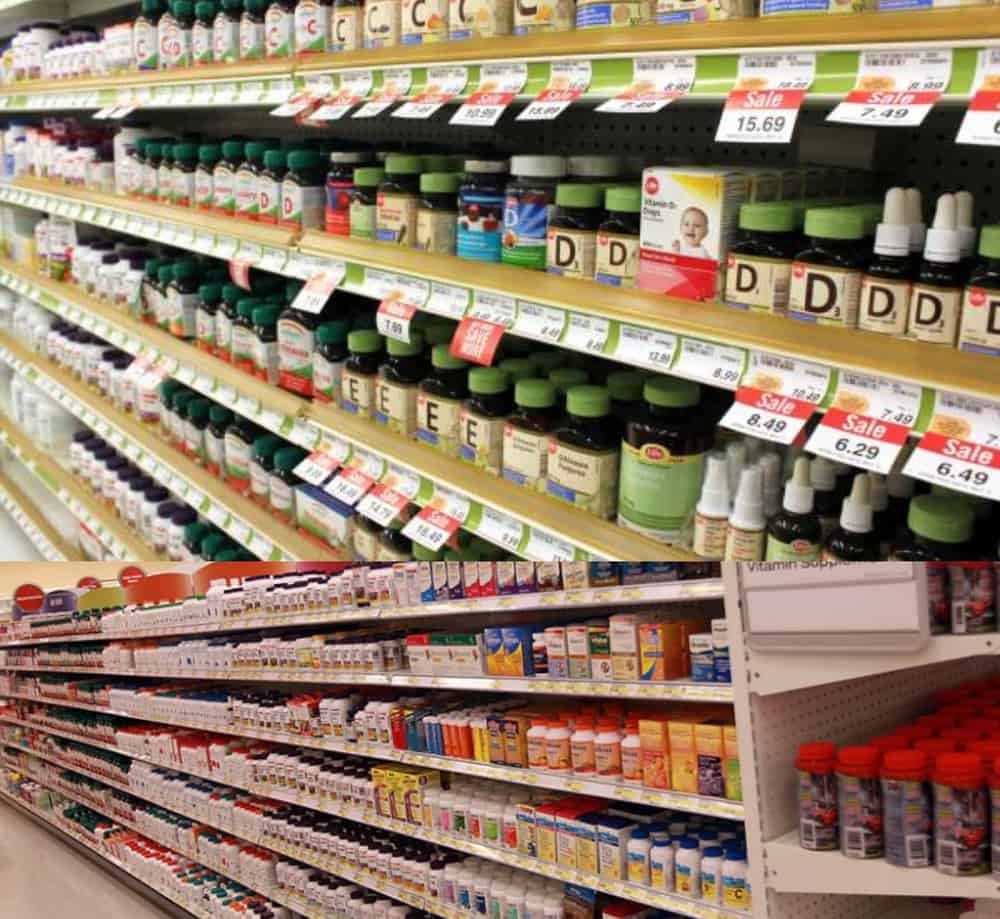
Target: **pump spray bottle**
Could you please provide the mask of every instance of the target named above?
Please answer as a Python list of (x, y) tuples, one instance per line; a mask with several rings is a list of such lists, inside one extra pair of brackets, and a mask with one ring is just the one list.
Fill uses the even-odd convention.
[(873, 510), (870, 499), (870, 480), (867, 474), (861, 473), (854, 477), (850, 495), (844, 500), (838, 527), (834, 529), (826, 541), (822, 556), (823, 560), (842, 561), (876, 561), (880, 559), (878, 535), (874, 532), (873, 517)]
[(769, 561), (819, 561), (822, 541), (822, 530), (818, 515), (813, 512), (814, 493), (810, 481), (810, 462), (807, 457), (801, 456), (796, 459), (792, 478), (786, 483), (781, 511), (769, 522), (767, 530), (766, 553), (765, 558)]
[(914, 269), (910, 253), (911, 228), (907, 221), (906, 194), (903, 188), (893, 187), (886, 192), (882, 221), (877, 225), (874, 246), (874, 255), (862, 280), (859, 313), (859, 329), (902, 337), (906, 331)]
[(724, 557), (727, 535), (730, 500), (727, 457), (724, 453), (709, 453), (706, 459), (706, 471), (701, 494), (696, 508), (694, 528), (693, 551), (700, 556), (707, 559), (720, 560)]
[(724, 557), (728, 560), (739, 561), (754, 561), (763, 559), (766, 530), (766, 518), (764, 513), (763, 492), (763, 476), (761, 466), (756, 464), (742, 469), (732, 511), (729, 518)]
[(956, 343), (963, 291), (963, 275), (960, 257), (960, 236), (957, 229), (955, 195), (943, 194), (938, 199), (933, 225), (927, 232), (923, 258), (913, 291), (906, 337), (921, 341), (954, 347)]

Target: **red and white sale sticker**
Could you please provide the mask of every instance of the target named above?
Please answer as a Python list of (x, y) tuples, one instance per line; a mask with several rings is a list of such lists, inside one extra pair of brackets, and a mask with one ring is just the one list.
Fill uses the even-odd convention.
[(840, 371), (836, 391), (831, 405), (807, 442), (805, 449), (810, 452), (869, 471), (888, 474), (905, 443), (919, 412), (921, 388), (917, 385), (849, 371)]
[(319, 486), (328, 479), (341, 465), (350, 449), (346, 443), (334, 445), (334, 449), (321, 449), (314, 452), (301, 461), (299, 465), (293, 470), (298, 477), (315, 486)]
[(386, 299), (380, 303), (376, 317), (376, 328), (381, 335), (405, 342), (410, 342), (410, 328), (413, 317), (418, 310), (415, 306), (392, 299)]
[(741, 433), (787, 445), (793, 442), (825, 396), (830, 383), (831, 371), (829, 367), (789, 358), (753, 351), (750, 356), (748, 368), (736, 393), (734, 403), (719, 423), (723, 426)]
[(342, 281), (346, 272), (346, 265), (342, 263), (336, 263), (330, 268), (322, 270), (312, 275), (301, 289), (292, 304), (294, 309), (309, 313), (316, 314), (320, 312), (332, 293)]
[(249, 272), (252, 266), (249, 262), (233, 259), (228, 262), (230, 280), (236, 285), (245, 290), (250, 291)]
[(695, 57), (691, 55), (672, 55), (662, 57), (638, 58), (633, 61), (633, 76), (631, 84), (619, 94), (597, 106), (596, 112), (620, 114), (652, 114), (661, 110), (674, 100), (690, 92), (695, 79)]
[(406, 507), (409, 503), (407, 496), (396, 491), (384, 484), (378, 484), (365, 494), (357, 504), (357, 509), (362, 515), (384, 527), (388, 526)]
[(426, 85), (425, 90), (393, 112), (392, 117), (411, 119), (425, 119), (463, 92), (468, 80), (468, 72), (466, 67), (461, 65), (427, 67)]
[(750, 143), (787, 143), (791, 140), (799, 109), (815, 77), (815, 54), (810, 52), (743, 54), (739, 56), (737, 82), (729, 94), (719, 122), (715, 140), (719, 142)]
[(412, 71), (408, 68), (387, 68), (381, 72), (381, 84), (372, 99), (368, 101), (352, 114), (351, 118), (368, 118), (377, 116), (409, 93), (412, 83)]
[(504, 326), (485, 320), (472, 317), (465, 317), (460, 322), (454, 333), (449, 350), (453, 356), (484, 366), (491, 365), (505, 330)]
[(405, 525), (402, 531), (403, 535), (432, 551), (436, 552), (453, 537), (461, 525), (460, 520), (444, 512), (429, 506), (424, 508)]
[(946, 48), (867, 51), (862, 51), (855, 88), (827, 116), (827, 121), (852, 124), (918, 127), (951, 81), (952, 51)]
[(334, 479), (324, 486), (324, 490), (336, 499), (352, 507), (372, 488), (376, 480), (358, 467), (351, 466), (343, 469)]
[(477, 88), (451, 118), (450, 124), (470, 126), (494, 126), (505, 110), (521, 91), (527, 80), (527, 65), (523, 62), (491, 62), (481, 65), (479, 83)]
[(368, 96), (371, 91), (373, 83), (373, 75), (371, 70), (344, 71), (340, 76), (340, 87), (336, 95), (328, 99), (315, 111), (308, 117), (312, 121), (322, 121), (337, 120), (341, 118), (352, 108)]
[(974, 145), (995, 146), (1000, 145), (1000, 48), (989, 48), (978, 51), (977, 68), (973, 84), (973, 95), (956, 137), (956, 143)]
[(294, 95), (271, 111), (269, 114), (276, 117), (292, 117), (302, 113), (319, 102), (313, 96), (306, 92), (301, 92)]
[(551, 64), (549, 81), (545, 89), (526, 107), (517, 116), (517, 120), (551, 120), (556, 118), (570, 105), (584, 94), (590, 86), (592, 75), (591, 60), (574, 60), (572, 61), (557, 61)]
[(995, 403), (939, 391), (928, 428), (906, 463), (904, 474), (924, 481), (995, 501), (1000, 500), (1000, 408)]

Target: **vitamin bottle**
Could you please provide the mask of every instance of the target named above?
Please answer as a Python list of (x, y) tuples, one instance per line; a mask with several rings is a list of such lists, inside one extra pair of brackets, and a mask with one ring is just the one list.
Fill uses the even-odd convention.
[(675, 854), (675, 889), (679, 895), (691, 898), (699, 898), (701, 891), (701, 853), (698, 840), (691, 836), (683, 836), (679, 842), (678, 848)]
[(601, 223), (604, 193), (603, 186), (577, 183), (562, 183), (557, 186), (555, 198), (556, 205), (548, 225), (546, 257), (546, 272), (569, 277), (590, 279), (594, 277), (597, 242), (597, 230)]
[(546, 739), (548, 731), (548, 722), (543, 718), (531, 719), (531, 725), (526, 735), (527, 755), (529, 768), (542, 770), (548, 768), (548, 764), (546, 748)]
[(209, 421), (209, 412), (212, 402), (208, 399), (193, 399), (188, 406), (185, 427), (185, 452), (200, 465), (204, 465), (206, 456), (204, 438)]
[(373, 418), (375, 385), (384, 345), (384, 338), (372, 329), (353, 330), (347, 337), (347, 343), (350, 354), (344, 365), (341, 378), (341, 409), (368, 419)]
[(287, 171), (287, 151), (273, 148), (263, 151), (263, 167), (259, 172), (256, 182), (256, 193), (257, 199), (256, 218), (260, 222), (274, 225), (279, 222), (281, 211), (281, 186)]
[(142, 196), (151, 201), (159, 200), (159, 169), (162, 162), (162, 149), (164, 145), (160, 140), (150, 140), (145, 143), (145, 164), (143, 172)]
[(513, 156), (511, 160), (511, 180), (506, 187), (501, 257), (503, 263), (541, 270), (546, 267), (546, 259), (549, 212), (554, 202), (557, 182), (565, 173), (565, 162), (561, 156)]
[(290, 152), (287, 157), (288, 170), (281, 183), (281, 213), (279, 225), (298, 230), (318, 228), (323, 227), (326, 195), (325, 186), (325, 176), (320, 152), (312, 149), (298, 149)]
[(650, 374), (640, 371), (616, 371), (609, 374), (604, 382), (611, 398), (612, 413), (619, 422), (623, 431), (628, 421), (641, 414), (644, 409), (643, 387)]
[(744, 845), (736, 840), (728, 843), (723, 847), (725, 856), (722, 868), (723, 886), (723, 904), (726, 908), (750, 911), (752, 906), (751, 888), (748, 876), (748, 870), (746, 852)]
[(167, 308), (166, 315), (168, 331), (177, 338), (188, 339), (195, 336), (195, 314), (199, 299), (198, 295), (200, 268), (196, 262), (186, 261), (177, 263), (173, 266), (172, 277), (167, 288)]
[(364, 47), (369, 49), (393, 47), (400, 43), (401, 23), (401, 0), (367, 0), (364, 5), (364, 14), (363, 37)]
[(275, 139), (262, 139), (247, 142), (244, 146), (244, 159), (237, 169), (234, 178), (235, 215), (245, 219), (257, 220), (259, 215), (259, 177), (262, 170), (264, 153), (270, 147), (277, 146), (279, 142)]
[(228, 486), (241, 493), (248, 492), (250, 485), (250, 459), (253, 442), (257, 434), (256, 426), (247, 419), (237, 415), (226, 431), (224, 443), (225, 447), (225, 479)]
[(886, 751), (881, 764), (880, 777), (882, 787), (885, 858), (891, 864), (901, 867), (928, 867), (931, 863), (933, 814), (930, 787), (930, 760), (924, 751), (912, 749)]
[[(383, 562), (401, 562), (413, 560), (413, 542), (401, 532), (406, 521), (398, 517), (391, 521), (379, 535), (377, 544), (376, 561)], [(440, 864), (443, 870), (444, 862), (432, 862), (432, 873), (434, 864)]]
[(361, 0), (334, 0), (330, 29), (330, 51), (337, 52), (359, 50), (364, 44), (364, 15)]
[(650, 863), (650, 857), (652, 846), (649, 829), (641, 826), (633, 829), (626, 846), (627, 878), (630, 883), (649, 886), (651, 882)]
[(433, 43), (446, 41), (448, 37), (448, 0), (401, 0), (400, 27), (400, 43), (408, 45)]
[(243, 9), (243, 0), (221, 0), (221, 7), (213, 22), (213, 35), (212, 40), (213, 58), (216, 63), (232, 63), (239, 60), (240, 50), (240, 28)]
[(920, 341), (951, 346), (956, 345), (963, 290), (963, 280), (959, 234), (956, 223), (956, 207), (954, 195), (944, 194), (939, 197), (932, 227), (927, 230), (923, 257), (913, 289), (906, 337)]
[(222, 285), (215, 283), (201, 284), (198, 289), (198, 300), (195, 315), (195, 337), (198, 349), (208, 353), (215, 353), (216, 316), (222, 297)]
[(349, 210), (349, 234), (352, 238), (369, 239), (376, 239), (376, 221), (378, 186), (383, 182), (385, 174), (381, 167), (361, 167), (354, 170), (354, 189), (351, 195)]
[(378, 371), (374, 395), (374, 417), (376, 422), (384, 425), (394, 432), (408, 438), (414, 437), (416, 429), (417, 397), (420, 382), (427, 374), (427, 362), (422, 353), (424, 348), (423, 337), (417, 332), (411, 332), (409, 343), (391, 338), (386, 340), (387, 358)]
[(971, 559), (971, 543), (973, 532), (974, 515), (970, 506), (961, 500), (932, 494), (913, 497), (909, 504), (905, 530), (897, 536), (888, 557), (892, 560), (924, 562), (958, 561)]
[(878, 535), (874, 530), (872, 506), (870, 500), (870, 479), (865, 473), (854, 476), (851, 494), (843, 502), (839, 524), (826, 539), (823, 554), (823, 560), (840, 561), (877, 561), (881, 558)]
[(570, 740), (570, 746), (572, 770), (575, 775), (593, 775), (596, 769), (594, 724), (590, 719), (580, 718), (576, 722)]
[(241, 298), (246, 297), (246, 292), (235, 284), (228, 284), (222, 286), (222, 301), (216, 312), (215, 341), (215, 356), (227, 362), (231, 362), (232, 329), (237, 316), (237, 304)]
[(301, 482), (293, 471), (305, 457), (307, 452), (296, 446), (290, 445), (277, 450), (274, 455), (274, 467), (269, 478), (269, 487), (270, 509), (278, 519), (287, 524), (291, 524), (296, 518), (296, 486)]
[(550, 381), (534, 378), (528, 378), (516, 381), (514, 389), (514, 409), (507, 419), (503, 431), (502, 477), (539, 492), (545, 489), (547, 474), (548, 444), (550, 434), (556, 427), (561, 414), (556, 402), (555, 388)]
[(231, 217), (236, 211), (235, 188), (236, 173), (243, 160), (245, 141), (238, 138), (231, 138), (224, 141), (221, 146), (222, 158), (216, 162), (213, 174), (213, 207), (216, 212)]
[(515, 358), (505, 358), (498, 363), (497, 367), (505, 372), (513, 384), (521, 380), (534, 377), (535, 373), (535, 367), (532, 361), (526, 358), (513, 357)]
[(963, 298), (959, 342), (960, 350), (1000, 357), (1000, 225), (989, 225), (982, 228), (978, 252), (979, 262), (969, 279)]
[(674, 874), (674, 863), (675, 851), (672, 842), (668, 839), (654, 841), (650, 854), (650, 886), (655, 890), (673, 892), (675, 883)]
[(537, 0), (514, 0), (513, 35), (524, 35), (539, 32), (559, 32), (572, 30), (576, 18), (575, 0), (556, 0), (551, 4), (546, 4)]
[(214, 170), (221, 157), (221, 147), (218, 143), (199, 145), (198, 150), (198, 160), (194, 176), (194, 196), (195, 206), (200, 210), (211, 211), (214, 206)]
[(956, 208), (956, 228), (959, 234), (959, 245), (963, 268), (963, 277), (968, 278), (974, 267), (975, 263), (977, 231), (974, 222), (974, 197), (969, 191), (964, 190), (955, 192)]
[(253, 373), (253, 327), (252, 316), (255, 309), (263, 305), (263, 301), (258, 298), (244, 296), (236, 302), (236, 317), (232, 325), (230, 343), (230, 361), (236, 368), (248, 373)]
[(160, 146), (160, 160), (157, 172), (157, 200), (163, 203), (172, 203), (173, 169), (173, 155), (174, 147), (173, 138), (169, 138)]
[(457, 212), (457, 192), (461, 179), (458, 174), (445, 172), (426, 172), (420, 175), (420, 194), (416, 217), (415, 248), (421, 251), (448, 254), (455, 254), (456, 248)]
[(193, 61), (192, 46), (192, 35), (195, 18), (194, 4), (192, 0), (175, 0), (172, 6), (174, 18), (173, 26), (168, 33), (166, 47), (161, 47), (161, 68), (171, 69), (191, 66)]
[(585, 384), (589, 382), (589, 373), (581, 367), (566, 367), (557, 367), (548, 373), (548, 378), (555, 388), (560, 412), (565, 411), (566, 394), (571, 387)]
[(641, 785), (643, 781), (641, 755), (641, 744), (637, 719), (631, 718), (626, 723), (624, 736), (621, 743), (621, 758), (622, 780), (628, 785)]
[(826, 851), (836, 850), (839, 844), (838, 795), (836, 768), (836, 748), (832, 743), (814, 742), (800, 745), (795, 765), (798, 772), (799, 834), (800, 845), (807, 850)]
[(296, 53), (301, 54), (324, 53), (330, 49), (330, 29), (332, 0), (298, 0), (294, 14), (294, 45)]
[(819, 559), (822, 539), (822, 530), (819, 518), (813, 511), (813, 490), (810, 484), (810, 464), (808, 458), (800, 456), (796, 461), (792, 478), (786, 483), (781, 511), (770, 520), (768, 525), (765, 558), (769, 561), (814, 561)]
[(163, 0), (142, 0), (140, 13), (134, 21), (132, 32), (132, 57), (138, 71), (159, 70), (159, 24), (168, 7)]
[(328, 403), (338, 402), (341, 389), (341, 376), (344, 364), (349, 354), (347, 344), (348, 324), (343, 319), (322, 323), (316, 330), (316, 348), (313, 355), (312, 374), (313, 397), (318, 401)]
[(463, 40), (471, 38), (489, 38), (510, 35), (513, 23), (513, 0), (498, 0), (494, 2), (487, 0), (450, 0), (448, 14), (448, 40)]
[(597, 733), (594, 740), (595, 760), (596, 773), (602, 777), (617, 781), (621, 778), (622, 767), (621, 760), (621, 734), (619, 730), (617, 721), (613, 718), (602, 718), (598, 720)]
[(468, 374), (469, 397), (463, 403), (459, 416), (459, 457), (492, 474), (499, 475), (502, 463), (503, 442), (506, 419), (512, 408), (509, 376), (499, 368), (480, 367), (471, 369)]
[(548, 722), (545, 740), (546, 760), (547, 769), (551, 772), (567, 773), (571, 768), (570, 739), (571, 735), (567, 722), (561, 719), (556, 719)]
[(252, 500), (260, 506), (267, 507), (270, 503), (270, 474), (273, 469), (275, 452), (284, 444), (279, 436), (271, 434), (266, 434), (255, 439), (252, 445), (250, 460), (250, 482), (249, 495)]
[(219, 477), (224, 466), (225, 456), (225, 432), (234, 417), (232, 411), (220, 405), (211, 405), (209, 412), (209, 425), (205, 432), (205, 463), (208, 470), (213, 476)]
[[(313, 397), (313, 357), (316, 345), (315, 333), (320, 321), (318, 316), (295, 309), (290, 305), (280, 314), (277, 325), (279, 368), (279, 387), (309, 398)], [(285, 300), (291, 305), (301, 286), (301, 282), (289, 282)]]
[(882, 813), (881, 785), (879, 780), (880, 754), (875, 746), (851, 746), (839, 748), (837, 756), (838, 811), (840, 831), (840, 849), (842, 854), (850, 858), (880, 858), (884, 851), (884, 840), (881, 820), (872, 820), (870, 815)]
[(766, 517), (764, 512), (762, 470), (759, 465), (742, 468), (732, 511), (729, 517), (725, 548), (723, 557), (728, 560), (754, 561), (763, 559), (766, 533)]
[(354, 178), (354, 173), (368, 161), (368, 154), (364, 152), (345, 151), (329, 153), (329, 170), (326, 177), (325, 229), (328, 234), (347, 236), (350, 232), (350, 211), (351, 201), (356, 189)]
[(788, 305), (793, 260), (800, 246), (798, 209), (790, 203), (767, 202), (742, 204), (739, 217), (740, 241), (730, 247), (727, 260), (725, 298), (727, 303), (738, 308), (784, 316)]
[(789, 318), (820, 324), (851, 328), (857, 325), (862, 269), (866, 258), (859, 245), (865, 232), (862, 217), (857, 211), (846, 208), (811, 208), (805, 214), (805, 234), (810, 240), (809, 247), (797, 255), (792, 266), (788, 311)]
[(908, 321), (913, 278), (913, 265), (909, 248), (911, 229), (907, 222), (905, 189), (896, 186), (886, 192), (882, 221), (877, 226), (874, 247), (874, 254), (862, 279), (858, 324), (859, 328), (869, 331), (897, 336), (905, 334)]
[[(456, 254), (463, 259), (496, 262), (501, 260), (501, 243), (504, 221), (505, 190), (508, 178), (509, 160), (466, 160), (464, 164), (465, 173), (458, 190), (458, 206), (456, 245)], [(469, 7), (469, 2), (462, 2), (462, 7)]]
[(596, 247), (594, 279), (601, 283), (621, 287), (634, 287), (639, 255), (639, 229), (641, 202), (641, 188), (630, 186), (613, 186), (606, 189), (604, 196), (605, 215), (598, 228)]
[(810, 484), (813, 490), (813, 509), (819, 518), (824, 540), (836, 528), (839, 518), (841, 503), (837, 490), (837, 477), (835, 463), (819, 455), (810, 462)]
[(463, 401), (468, 394), (468, 363), (451, 355), (447, 344), (434, 345), (431, 354), (432, 369), (430, 375), (421, 382), (417, 400), (417, 439), (436, 448), (449, 455), (457, 455), (459, 443), (459, 417)]
[(218, 10), (216, 3), (212, 0), (200, 0), (195, 5), (195, 21), (192, 28), (192, 58), (195, 66), (202, 66), (213, 62), (213, 37), (214, 23)]
[(264, 18), (264, 57), (269, 58), (287, 58), (295, 53), (294, 40), (294, 17), (295, 5), (294, 0), (271, 0), (267, 6)]
[(607, 423), (610, 417), (610, 399), (606, 389), (598, 386), (582, 385), (572, 387), (566, 394), (567, 416), (550, 436), (546, 489), (547, 493), (605, 519), (612, 519), (618, 505), (617, 484), (618, 480), (619, 452), (615, 427)]
[(253, 332), (252, 348), (253, 356), (253, 372), (256, 377), (274, 385), (278, 383), (278, 351), (276, 323), (282, 308), (276, 304), (268, 304), (255, 308), (252, 314)]
[(695, 508), (701, 484), (705, 455), (712, 445), (713, 433), (703, 411), (699, 410), (701, 391), (697, 384), (676, 378), (657, 376), (644, 383), (645, 411), (626, 422), (623, 440), (618, 521), (620, 525), (640, 531), (653, 538), (668, 542), (676, 541)]
[(722, 559), (724, 556), (730, 509), (730, 500), (726, 459), (723, 454), (708, 454), (704, 481), (696, 508), (694, 523), (693, 551), (701, 557), (711, 559)]
[(264, 57), (265, 51), (265, 12), (269, 0), (244, 0), (244, 10), (240, 19), (239, 32), (239, 60), (258, 60)]
[(385, 160), (385, 176), (378, 188), (376, 215), (376, 239), (411, 247), (415, 242), (420, 174), (423, 168), (421, 157), (402, 154), (390, 154)]

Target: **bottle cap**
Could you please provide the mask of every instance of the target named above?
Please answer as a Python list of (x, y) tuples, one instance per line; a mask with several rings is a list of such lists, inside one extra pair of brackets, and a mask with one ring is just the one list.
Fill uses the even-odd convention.
[(528, 357), (535, 365), (541, 375), (546, 375), (550, 374), (552, 370), (563, 365), (565, 361), (565, 353), (560, 350), (551, 350), (549, 351), (536, 351), (529, 353)]
[(515, 400), (516, 404), (525, 408), (550, 408), (556, 404), (556, 389), (550, 381), (536, 378), (519, 379), (515, 384)]
[(873, 250), (876, 254), (895, 257), (907, 257), (910, 250), (910, 227), (907, 222), (905, 189), (899, 187), (893, 187), (886, 192), (882, 217), (882, 221), (877, 225)]
[(836, 468), (833, 462), (819, 455), (811, 461), (810, 468), (810, 483), (815, 491), (829, 492), (836, 489)]
[(946, 263), (954, 263), (961, 259), (959, 235), (956, 228), (956, 203), (954, 194), (945, 193), (938, 197), (933, 224), (926, 232), (924, 248), (924, 259), (929, 262)]
[(878, 513), (887, 509), (889, 496), (886, 477), (878, 473), (868, 472), (870, 502), (874, 513)]
[(287, 154), (287, 162), (289, 170), (294, 172), (300, 170), (313, 169), (320, 166), (322, 162), (322, 158), (321, 154), (318, 150), (308, 149), (296, 149)]
[(910, 235), (909, 248), (911, 253), (922, 253), (924, 244), (926, 229), (923, 219), (923, 209), (921, 192), (918, 188), (910, 187), (905, 189), (906, 209), (906, 220), (910, 227)]
[(493, 395), (502, 393), (509, 388), (510, 382), (508, 375), (501, 369), (496, 367), (480, 367), (469, 370), (468, 383), (470, 392), (485, 395)]
[(271, 458), (284, 442), (278, 435), (272, 434), (266, 434), (255, 439), (253, 443), (251, 452), (252, 456), (260, 459)]
[(426, 172), (420, 176), (420, 191), (424, 193), (433, 194), (439, 193), (448, 194), (456, 193), (461, 181), (461, 176), (455, 173), (445, 172)]
[(385, 161), (385, 172), (388, 174), (418, 174), (422, 172), (424, 167), (423, 159), (419, 156), (403, 154), (389, 154)]
[(264, 155), (267, 150), (280, 145), (275, 140), (261, 139), (247, 142), (244, 149), (244, 154), (247, 160), (254, 163), (261, 163)]
[(422, 171), (431, 173), (448, 172), (451, 162), (450, 158), (444, 154), (425, 154), (421, 157), (423, 165)]
[(976, 230), (974, 222), (974, 198), (971, 192), (963, 190), (955, 193), (956, 207), (956, 228), (958, 232), (961, 257), (965, 259), (973, 256), (976, 250)]
[(636, 402), (642, 399), (644, 385), (648, 377), (646, 373), (638, 371), (614, 371), (607, 376), (605, 384), (613, 401)]
[(364, 151), (333, 151), (328, 154), (328, 159), (330, 163), (341, 164), (364, 164), (371, 160), (370, 154)]
[(415, 356), (421, 354), (424, 348), (424, 341), (422, 335), (415, 331), (410, 333), (410, 341), (407, 342), (393, 338), (386, 339), (386, 350), (389, 355), (401, 357), (410, 356)]
[(870, 533), (873, 528), (873, 511), (870, 495), (870, 480), (867, 474), (861, 473), (854, 476), (850, 495), (843, 501), (840, 518), (840, 527), (846, 531), (853, 533)]
[(806, 211), (804, 232), (806, 236), (813, 238), (843, 240), (861, 240), (864, 235), (864, 226), (861, 214), (849, 208), (841, 207), (837, 208), (813, 208)]
[(746, 203), (741, 206), (739, 214), (739, 226), (741, 230), (767, 232), (791, 232), (796, 230), (798, 223), (798, 219), (795, 207), (791, 204), (775, 203)]
[(731, 526), (736, 529), (747, 531), (759, 531), (764, 529), (766, 525), (763, 500), (763, 477), (761, 465), (754, 465), (741, 469), (738, 486), (729, 520)]
[(277, 450), (274, 455), (274, 465), (277, 470), (282, 471), (289, 471), (295, 468), (306, 456), (306, 451), (299, 447), (294, 445), (289, 445)]
[(384, 169), (380, 167), (368, 166), (354, 169), (354, 184), (360, 187), (373, 187), (378, 185), (383, 181), (385, 173)]
[(198, 291), (199, 298), (201, 302), (207, 305), (213, 305), (221, 302), (222, 290), (222, 286), (217, 283), (206, 283), (199, 286)]
[(692, 381), (675, 377), (657, 376), (646, 380), (643, 389), (643, 399), (651, 405), (668, 408), (685, 408), (697, 405), (700, 400), (700, 385)]
[(536, 376), (536, 371), (533, 362), (526, 358), (512, 357), (500, 361), (497, 366), (502, 370), (506, 372), (512, 381), (516, 381), (524, 379), (531, 378)]
[(761, 455), (757, 463), (762, 475), (764, 510), (765, 515), (768, 519), (773, 516), (780, 510), (782, 491), (782, 466), (780, 454), (772, 450)]
[(463, 168), (466, 172), (476, 174), (482, 173), (489, 174), (497, 174), (502, 175), (508, 173), (509, 169), (509, 160), (489, 160), (465, 159)]
[(566, 393), (567, 412), (571, 415), (587, 418), (598, 418), (606, 416), (610, 409), (610, 398), (608, 392), (604, 387), (593, 385), (576, 385), (568, 389)]
[(282, 310), (281, 306), (274, 304), (270, 304), (256, 307), (251, 314), (252, 323), (256, 326), (260, 326), (265, 327), (275, 325)]
[(608, 188), (605, 193), (605, 209), (612, 212), (640, 213), (642, 194), (640, 187), (630, 186), (613, 186)]
[(218, 143), (201, 144), (198, 148), (198, 157), (200, 162), (207, 165), (212, 164), (220, 158), (222, 152), (221, 147)]
[(344, 320), (332, 320), (321, 325), (317, 328), (316, 333), (317, 340), (321, 344), (330, 344), (346, 342), (348, 331), (348, 323)]
[(726, 443), (727, 472), (729, 487), (730, 497), (734, 496), (737, 490), (742, 469), (747, 463), (747, 445), (745, 440), (741, 439)]
[(511, 173), (515, 176), (550, 178), (560, 178), (565, 175), (566, 168), (564, 159), (559, 156), (531, 155), (520, 155), (511, 157)]
[(985, 225), (981, 230), (978, 251), (981, 256), (988, 258), (1000, 258), (1000, 224)]
[(801, 456), (796, 459), (792, 476), (785, 486), (783, 502), (783, 509), (789, 512), (799, 514), (808, 514), (812, 512), (814, 504), (814, 491), (810, 483), (810, 462), (807, 457)]
[(241, 139), (229, 139), (222, 142), (222, 154), (227, 159), (235, 159), (240, 158), (244, 155), (245, 141)]
[(347, 339), (348, 347), (351, 352), (363, 353), (376, 353), (382, 349), (383, 343), (383, 337), (374, 330), (370, 329), (362, 329), (350, 332)]
[(714, 452), (707, 455), (706, 462), (706, 470), (700, 497), (697, 504), (697, 512), (705, 517), (718, 518), (728, 518), (730, 507), (730, 496), (728, 482), (728, 473), (726, 457), (723, 453)]
[(602, 206), (603, 187), (599, 185), (572, 183), (563, 183), (558, 185), (556, 189), (555, 202), (558, 207), (598, 208)]
[(210, 409), (209, 419), (212, 424), (225, 424), (232, 420), (232, 411), (224, 406), (218, 405), (213, 405)]
[(453, 370), (462, 369), (468, 367), (468, 363), (461, 359), (452, 355), (449, 349), (451, 345), (444, 343), (435, 346), (432, 350), (431, 361), (433, 367), (440, 369)]
[(571, 176), (592, 178), (601, 177), (612, 177), (621, 174), (621, 165), (618, 157), (607, 155), (579, 155), (568, 157), (568, 172)]
[(588, 382), (589, 376), (586, 370), (576, 367), (557, 367), (549, 373), (548, 378), (561, 394), (565, 394), (570, 387), (584, 384)]
[(907, 527), (917, 535), (933, 541), (949, 544), (960, 544), (968, 541), (971, 537), (973, 529), (974, 515), (971, 507), (963, 502), (939, 495), (919, 495), (910, 501), (907, 518)]
[(199, 153), (199, 149), (198, 145), (191, 143), (182, 143), (173, 145), (173, 155), (176, 160), (184, 160), (189, 161), (197, 159)]

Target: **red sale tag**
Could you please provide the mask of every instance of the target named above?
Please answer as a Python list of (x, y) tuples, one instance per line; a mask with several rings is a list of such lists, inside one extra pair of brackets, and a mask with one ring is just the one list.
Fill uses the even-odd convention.
[(404, 495), (383, 484), (379, 484), (373, 487), (358, 503), (357, 509), (362, 515), (384, 527), (388, 526), (406, 507), (409, 503), (409, 499)]
[(474, 126), (481, 125), (490, 126), (495, 125), (508, 105), (513, 101), (523, 88), (527, 79), (527, 65), (522, 62), (503, 63), (490, 62), (482, 64), (478, 88), (456, 112), (450, 120), (450, 124)]
[(454, 536), (461, 524), (459, 520), (441, 511), (431, 507), (425, 507), (405, 525), (402, 531), (403, 535), (432, 551), (437, 551)]
[(322, 105), (308, 116), (312, 122), (316, 122), (340, 119), (354, 106), (367, 97), (371, 90), (373, 81), (372, 71), (368, 70), (346, 71), (340, 75), (340, 88), (336, 95), (325, 100)]
[(737, 82), (728, 96), (715, 137), (717, 142), (760, 143), (787, 143), (791, 140), (797, 115), (807, 91), (811, 87), (815, 74), (815, 54), (810, 52), (744, 54), (739, 57)]
[(522, 111), (518, 115), (516, 120), (550, 120), (555, 118), (588, 90), (592, 77), (591, 60), (579, 60), (577, 61), (556, 61), (551, 65), (549, 82), (546, 88)]
[(330, 482), (323, 489), (336, 499), (352, 507), (370, 490), (375, 483), (375, 479), (356, 467), (346, 467)]
[(324, 451), (317, 451), (304, 458), (293, 471), (298, 477), (312, 485), (319, 486), (324, 482), (340, 467), (343, 458)]
[(313, 98), (309, 93), (300, 93), (294, 95), (289, 99), (271, 111), (270, 114), (277, 117), (290, 117), (299, 115), (312, 107), (318, 106), (320, 100)]
[(484, 366), (491, 365), (505, 330), (504, 326), (484, 320), (466, 316), (460, 322), (455, 331), (450, 347), (450, 353), (454, 356)]
[(300, 290), (292, 304), (294, 309), (314, 314), (320, 313), (332, 293), (342, 281), (346, 270), (346, 265), (342, 263), (337, 263), (330, 269), (320, 271), (312, 275), (306, 283)]
[(250, 291), (249, 274), (250, 268), (252, 267), (249, 263), (233, 259), (229, 261), (228, 265), (229, 269), (229, 275), (233, 283), (245, 290)]
[(384, 336), (405, 342), (410, 342), (410, 333), (411, 321), (417, 310), (415, 306), (392, 299), (386, 299), (380, 303), (376, 317), (376, 327), (378, 332)]
[(426, 89), (411, 100), (392, 113), (392, 117), (415, 119), (425, 119), (462, 92), (468, 80), (467, 67), (460, 66), (432, 66), (427, 68)]

